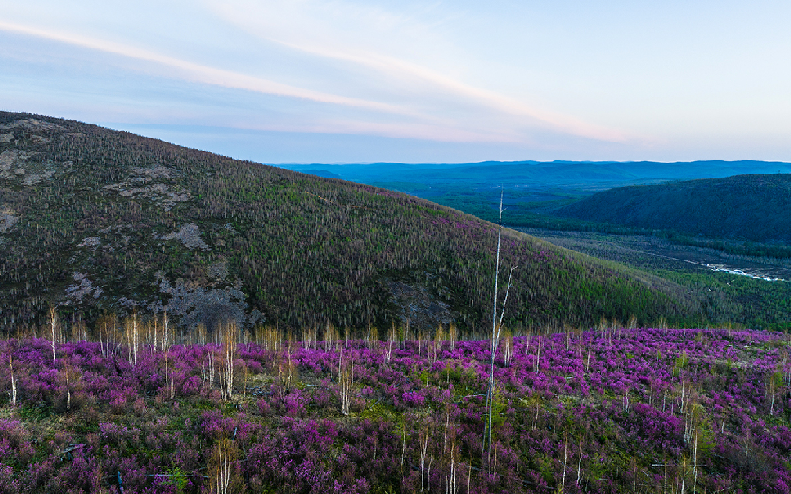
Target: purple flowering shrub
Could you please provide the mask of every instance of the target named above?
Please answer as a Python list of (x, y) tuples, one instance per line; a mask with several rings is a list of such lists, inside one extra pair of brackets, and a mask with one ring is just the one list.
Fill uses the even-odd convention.
[[(506, 363), (502, 347), (495, 365), (496, 388), (493, 399), (493, 448), (482, 451), (489, 352), (487, 341), (438, 342), (346, 342), (272, 345), (239, 344), (232, 361), (232, 397), (221, 398), (228, 367), (220, 344), (172, 346), (165, 351), (141, 344), (135, 363), (127, 348), (84, 341), (58, 344), (54, 360), (49, 342), (39, 338), (0, 341), (0, 440), (0, 492), (155, 492), (215, 492), (218, 478), (227, 479), (227, 492), (359, 493), (370, 492), (671, 492), (791, 492), (791, 366), (788, 335), (767, 332), (712, 330), (625, 329), (513, 337), (513, 356)], [(12, 403), (12, 363), (16, 402)]]

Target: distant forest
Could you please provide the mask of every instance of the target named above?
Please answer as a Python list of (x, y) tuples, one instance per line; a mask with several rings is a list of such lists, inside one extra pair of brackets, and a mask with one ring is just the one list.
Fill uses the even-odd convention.
[(645, 229), (668, 230), (686, 234), (699, 235), (715, 238), (744, 240), (756, 242), (776, 241), (787, 244), (791, 243), (791, 175), (785, 174), (767, 175), (740, 175), (719, 179), (704, 179), (653, 185), (623, 187), (607, 190), (560, 208), (554, 214), (588, 221), (601, 222)]

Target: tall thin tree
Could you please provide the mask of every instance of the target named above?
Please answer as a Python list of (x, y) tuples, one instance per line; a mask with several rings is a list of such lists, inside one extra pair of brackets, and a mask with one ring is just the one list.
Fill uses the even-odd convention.
[(498, 317), (498, 288), (501, 253), (503, 198), (503, 190), (501, 187), (501, 194), (499, 208), (498, 240), (497, 244), (494, 287), (492, 325), (492, 331), (490, 344), (490, 370), (486, 400), (487, 416), (483, 440), (483, 446), (487, 452), (487, 464), (490, 464), (492, 443), (492, 430), (493, 396), (495, 386), (494, 373), (494, 365), (502, 327), (502, 322), (504, 315), (509, 292), (512, 285), (512, 275), (516, 267), (512, 267), (510, 271), (505, 295), (501, 304), (499, 318)]
[(11, 376), (11, 387), (12, 385), (11, 402), (12, 406), (16, 406), (17, 391), (16, 382), (13, 365), (12, 358), (13, 357), (9, 356), (9, 364)]
[(50, 316), (51, 340), (51, 345), (53, 357), (53, 361), (57, 360), (56, 359), (56, 340), (57, 342), (56, 331), (58, 322), (57, 318), (57, 314), (54, 307), (51, 306), (49, 312)]

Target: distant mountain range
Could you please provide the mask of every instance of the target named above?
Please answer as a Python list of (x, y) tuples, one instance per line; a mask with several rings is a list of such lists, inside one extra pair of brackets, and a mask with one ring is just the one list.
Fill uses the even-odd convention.
[(328, 164), (276, 165), (289, 169), (307, 173), (318, 171), (329, 173), (346, 180), (370, 184), (399, 182), (406, 184), (459, 184), (534, 188), (563, 187), (583, 190), (609, 188), (613, 186), (704, 178), (722, 178), (739, 174), (756, 173), (760, 174), (791, 173), (791, 163), (747, 160), (739, 161), (726, 161), (710, 160), (702, 161), (667, 163), (645, 161), (635, 162), (616, 162), (612, 161), (596, 162), (564, 161), (541, 162), (535, 161), (463, 163), (459, 164), (410, 164), (388, 163), (332, 165)]
[(652, 185), (622, 187), (600, 192), (556, 210), (553, 214), (579, 219), (648, 229), (667, 230), (696, 235), (704, 235), (709, 237), (763, 242), (772, 241), (791, 243), (791, 174), (749, 174), (716, 179), (704, 179)]

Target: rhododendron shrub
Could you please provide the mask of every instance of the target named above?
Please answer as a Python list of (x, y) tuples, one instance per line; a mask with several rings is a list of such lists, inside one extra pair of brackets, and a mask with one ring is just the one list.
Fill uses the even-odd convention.
[(372, 492), (680, 492), (791, 492), (791, 365), (788, 335), (764, 332), (716, 330), (610, 329), (595, 331), (513, 337), (509, 361), (499, 351), (495, 363), (495, 389), (492, 395), (492, 455), (483, 453), (490, 351), (487, 341), (381, 341), (285, 342), (281, 345), (237, 344), (231, 361), (222, 344), (178, 345), (159, 350), (142, 344), (130, 364), (127, 349), (93, 342), (58, 343), (54, 361), (50, 341), (38, 338), (0, 341), (0, 362), (12, 362), (17, 404), (12, 404), (11, 364), (0, 368), (0, 493), (51, 492), (214, 492), (219, 484), (229, 492), (357, 493)]

